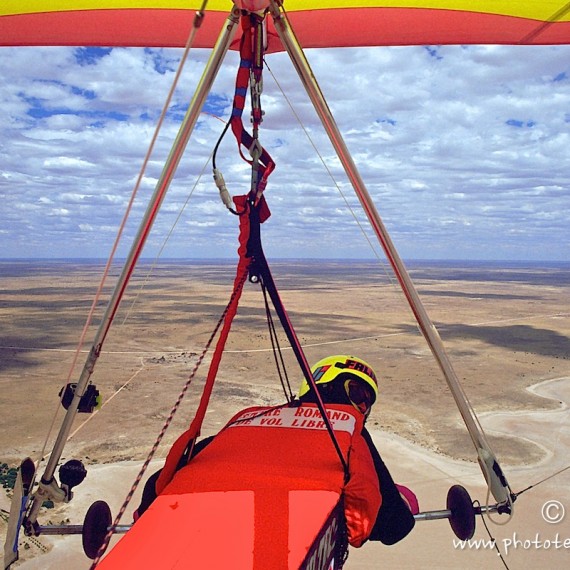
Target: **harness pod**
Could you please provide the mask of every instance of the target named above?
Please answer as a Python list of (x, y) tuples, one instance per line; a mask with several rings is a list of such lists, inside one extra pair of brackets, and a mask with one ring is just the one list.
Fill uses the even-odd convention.
[[(349, 405), (331, 405), (327, 412), (343, 454), (354, 465), (349, 483), (345, 485), (343, 469), (328, 439), (323, 419), (316, 405), (296, 403), (275, 408), (255, 407), (240, 411), (213, 440), (184, 467), (177, 472), (171, 482), (101, 563), (101, 568), (174, 567), (183, 560), (187, 566), (257, 570), (272, 568), (341, 568), (344, 560), (336, 545), (343, 545), (345, 517), (349, 541), (359, 547), (374, 523), (381, 500), (372, 459), (362, 435), (363, 417)], [(364, 497), (368, 502), (368, 510), (363, 505)], [(370, 462), (366, 470), (361, 462)]]

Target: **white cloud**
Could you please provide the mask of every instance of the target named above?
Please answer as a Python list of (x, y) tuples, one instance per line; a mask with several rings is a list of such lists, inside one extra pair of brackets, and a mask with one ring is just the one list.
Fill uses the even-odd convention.
[[(569, 243), (568, 221), (570, 130), (570, 47), (444, 46), (429, 50), (421, 47), (309, 50), (307, 56), (376, 205), (403, 257), (532, 258), (566, 259)], [(108, 251), (148, 147), (181, 50), (112, 49), (95, 52), (65, 48), (4, 48), (0, 53), (0, 193), (5, 205), (2, 212), (0, 246), (12, 256), (89, 256)], [(278, 165), (269, 182), (267, 196), (273, 215), (264, 227), (265, 250), (276, 256), (371, 256), (370, 250), (320, 159), (325, 161), (351, 206), (365, 220), (342, 169), (286, 54), (272, 54), (266, 59), (317, 148), (317, 153), (267, 70), (261, 102), (266, 112), (260, 138)], [(224, 125), (215, 117), (228, 119), (238, 56), (232, 53), (218, 75), (206, 114), (200, 117), (148, 246), (155, 247), (170, 228), (191, 191), (193, 195), (168, 245), (168, 255), (188, 256), (187, 233), (191, 227), (195, 256), (234, 255), (237, 223), (218, 200), (209, 165), (195, 189), (195, 180), (206, 164)], [(204, 63), (207, 52), (195, 51), (145, 175), (134, 209), (131, 235), (158, 178)], [(232, 194), (246, 193), (251, 182), (248, 167), (239, 157), (230, 132), (220, 146), (217, 160)], [(248, 111), (244, 112), (244, 125), (249, 126)]]

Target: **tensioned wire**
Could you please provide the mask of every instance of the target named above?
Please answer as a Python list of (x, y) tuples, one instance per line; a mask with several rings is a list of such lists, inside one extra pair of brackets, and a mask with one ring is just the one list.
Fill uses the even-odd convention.
[[(85, 341), (86, 332), (92, 321), (94, 311), (100, 297), (127, 220), (129, 216), (133, 203), (137, 194), (165, 117), (197, 31), (197, 27), (193, 26), (191, 33), (161, 114), (134, 188), (111, 253), (81, 336), (67, 378), (69, 383), (78, 360), (78, 356)], [(318, 156), (328, 174), (366, 240), (388, 279), (394, 285), (392, 278), (381, 258), (331, 171), (284, 91), (268, 65), (266, 65), (268, 69), (295, 117)], [(208, 164), (208, 158), (197, 180), (163, 244), (149, 272), (151, 274), (183, 212), (187, 205)], [(549, 23), (559, 20), (570, 8), (570, 2), (549, 18)], [(58, 406), (40, 455), (42, 458), (59, 410)], [(208, 1), (203, 1), (202, 10), (204, 10)], [(125, 321), (130, 313), (131, 307), (125, 317)], [(137, 299), (135, 298), (133, 306)]]
[(382, 268), (390, 283), (395, 286), (393, 279), (372, 241), (363, 226), (331, 170), (325, 160), (316, 144), (305, 126), (301, 118), (295, 109), (276, 77), (271, 70), (266, 61), (264, 62), (273, 79), (288, 105), (293, 115), (298, 122), (306, 137), (310, 144), (313, 148), (327, 174), (330, 178), (334, 186), (343, 200), (347, 208), (360, 230), (364, 238), (367, 242), (374, 256)]
[(124, 501), (111, 526), (108, 530), (96, 556), (89, 570), (94, 570), (98, 564), (107, 547), (116, 527), (117, 527), (155, 454), (166, 432), (173, 420), (201, 364), (214, 340), (216, 335), (224, 323), (227, 316), (237, 296), (238, 300), (247, 276), (245, 271), (240, 281), (236, 283), (230, 299), (223, 311), (200, 355), (177, 398), (154, 443), (139, 471)]
[[(76, 364), (78, 355), (84, 342), (87, 329), (91, 322), (94, 309), (99, 299), (113, 259), (115, 254), (133, 203), (138, 191), (152, 152), (159, 132), (163, 122), (181, 71), (189, 50), (188, 44), (175, 78), (174, 83), (168, 96), (152, 140), (134, 189), (116, 240), (103, 275), (102, 281), (97, 293), (89, 314), (88, 319), (80, 339), (78, 349), (72, 363), (68, 377), (68, 382), (73, 372), (74, 368)], [(376, 256), (379, 257), (363, 229), (358, 219), (331, 173), (301, 122), (301, 124), (305, 133), (314, 147), (330, 175), (339, 192), (370, 245)], [(53, 421), (42, 451), (42, 456), (54, 423)], [(196, 28), (193, 28), (191, 36), (196, 33)], [(207, 162), (203, 170), (205, 170)], [(189, 197), (185, 205), (188, 203)]]
[[(390, 273), (358, 218), (320, 152), (275, 76), (265, 60), (266, 66), (286, 101), (308, 140), (312, 146), (359, 228), (391, 284), (395, 286)], [(125, 215), (125, 222), (132, 205), (132, 203), (140, 185), (168, 107), (185, 63), (198, 26), (194, 25), (168, 96), (148, 151), (144, 161)], [(136, 303), (139, 295), (151, 275), (167, 244), (206, 168), (211, 155), (199, 175), (187, 199), (165, 239), (145, 280), (125, 317), (123, 323), (127, 320), (133, 307)], [(570, 2), (567, 3), (547, 18), (522, 40), (523, 44), (542, 32), (547, 27), (563, 18), (570, 10)], [(331, 8), (332, 2), (316, 2), (310, 9), (316, 9)], [(355, 1), (355, 6), (373, 6), (379, 4), (372, 1), (365, 2)], [(116, 252), (117, 243), (122, 232), (124, 224), (122, 224), (108, 264)], [(200, 10), (201, 14), (205, 11), (208, 0), (203, 0)], [(288, 11), (295, 11), (294, 1), (287, 6)], [(103, 286), (109, 268), (106, 267), (102, 282)], [(70, 369), (73, 370), (77, 359), (77, 354)], [(343, 1), (338, 7), (347, 7), (347, 3)], [(88, 326), (91, 320), (92, 314), (90, 313), (86, 327)], [(83, 345), (84, 336), (82, 335), (79, 345)], [(306, 10), (306, 0), (302, 0)], [(97, 296), (92, 308), (93, 309), (98, 298)], [(70, 370), (68, 381), (71, 376)]]
[[(193, 27), (190, 37), (166, 101), (150, 145), (142, 165), (140, 173), (134, 188), (110, 256), (104, 271), (101, 283), (98, 289), (81, 336), (78, 345), (67, 379), (68, 383), (77, 362), (78, 356), (84, 343), (87, 330), (92, 321), (94, 310), (102, 293), (103, 286), (108, 276), (109, 271), (135, 198), (138, 192), (160, 130), (171, 102), (172, 97), (197, 29)], [(271, 74), (300, 124), (308, 139), (317, 153), (332, 180), (375, 255), (385, 269), (377, 252), (341, 189), (307, 131), (294, 110), (278, 82), (269, 68)], [(181, 215), (189, 201), (193, 191), (207, 167), (209, 159), (204, 166), (203, 170), (172, 228), (161, 251), (168, 240)], [(41, 460), (57, 415), (57, 410), (40, 455)], [(558, 14), (562, 15), (570, 9), (570, 2)]]
[[(480, 459), (482, 458), (481, 452), (486, 451), (495, 460), (495, 456), (486, 440), (485, 433), (475, 412), (471, 404), (458, 381), (455, 379), (455, 391), (459, 393), (460, 399), (454, 394), (454, 398), (457, 406), (463, 417), (467, 428)], [(491, 491), (491, 483), (493, 480), (487, 461), (480, 460), (479, 462), (485, 479), (487, 482), (487, 505), (489, 505), (489, 499)], [(454, 388), (451, 384), (450, 379), (447, 375), (441, 361), (434, 352), (434, 348), (428, 337), (425, 333), (424, 335), (430, 346), (448, 381), (449, 386), (452, 392), (454, 392)], [(508, 485), (501, 482), (502, 486), (508, 491), (506, 502), (512, 507), (512, 492)], [(475, 434), (466, 419), (471, 418)], [(509, 521), (512, 516), (512, 508), (509, 508)], [(421, 322), (416, 318), (418, 328), (421, 328)], [(410, 303), (413, 312), (416, 313), (414, 306)], [(394, 272), (398, 275), (397, 267), (394, 267)], [(430, 321), (430, 325), (435, 330), (435, 326)], [(435, 334), (439, 337), (437, 330)], [(405, 289), (402, 289), (403, 294)]]

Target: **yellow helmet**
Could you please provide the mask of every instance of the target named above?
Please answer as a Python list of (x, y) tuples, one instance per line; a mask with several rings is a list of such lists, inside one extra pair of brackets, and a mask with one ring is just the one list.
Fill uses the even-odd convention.
[[(356, 377), (361, 380), (372, 389), (372, 394), (373, 398), (369, 405), (372, 405), (377, 398), (378, 392), (378, 384), (376, 376), (371, 366), (363, 360), (357, 357), (346, 355), (334, 355), (322, 359), (310, 368), (316, 384), (323, 384), (331, 382), (337, 378), (341, 374), (347, 374), (352, 378)], [(310, 386), (304, 378), (299, 390), (299, 396), (300, 398), (309, 392)], [(348, 393), (348, 384), (345, 383), (345, 387)]]

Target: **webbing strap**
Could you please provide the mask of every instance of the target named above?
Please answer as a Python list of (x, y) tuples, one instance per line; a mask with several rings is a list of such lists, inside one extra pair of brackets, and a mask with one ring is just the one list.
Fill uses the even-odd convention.
[[(222, 329), (216, 345), (201, 398), (198, 408), (189, 428), (178, 438), (169, 451), (163, 468), (155, 486), (157, 494), (160, 494), (172, 479), (185, 452), (192, 445), (199, 435), (208, 406), (225, 346), (238, 306), (244, 284), (248, 276), (251, 260), (247, 255), (247, 244), (249, 239), (250, 225), (249, 215), (241, 215), (240, 222), (239, 246), (238, 250), (239, 258), (232, 295), (226, 312)], [(245, 196), (234, 197), (234, 202), (238, 211), (245, 211), (247, 204)]]
[[(249, 85), (251, 72), (253, 72), (255, 84), (260, 86), (263, 62), (263, 48), (262, 44), (261, 23), (258, 16), (252, 14), (242, 15), (241, 22), (243, 31), (240, 44), (240, 65), (237, 73), (232, 112), (230, 122), (232, 130), (237, 141), (240, 154), (245, 161), (252, 165), (252, 161), (245, 157), (242, 151), (242, 145), (251, 153), (255, 150), (259, 152), (258, 177), (256, 190), (256, 196), (260, 195), (266, 187), (268, 177), (275, 168), (275, 163), (267, 151), (260, 145), (256, 139), (245, 130), (242, 117)], [(254, 104), (252, 114), (253, 126), (255, 132), (262, 120), (261, 108)]]
[[(190, 427), (191, 437), (194, 438), (200, 435), (200, 431), (211, 395), (225, 346), (231, 327), (233, 320), (237, 312), (239, 302), (251, 261), (246, 255), (247, 251), (247, 241), (249, 234), (249, 221), (246, 216), (241, 215), (240, 219), (239, 249), (238, 247), (239, 260), (234, 281), (234, 286), (230, 304), (224, 320), (224, 324), (214, 351), (201, 401), (195, 417)], [(233, 200), (239, 212), (244, 206), (240, 203), (244, 197), (237, 197)]]

